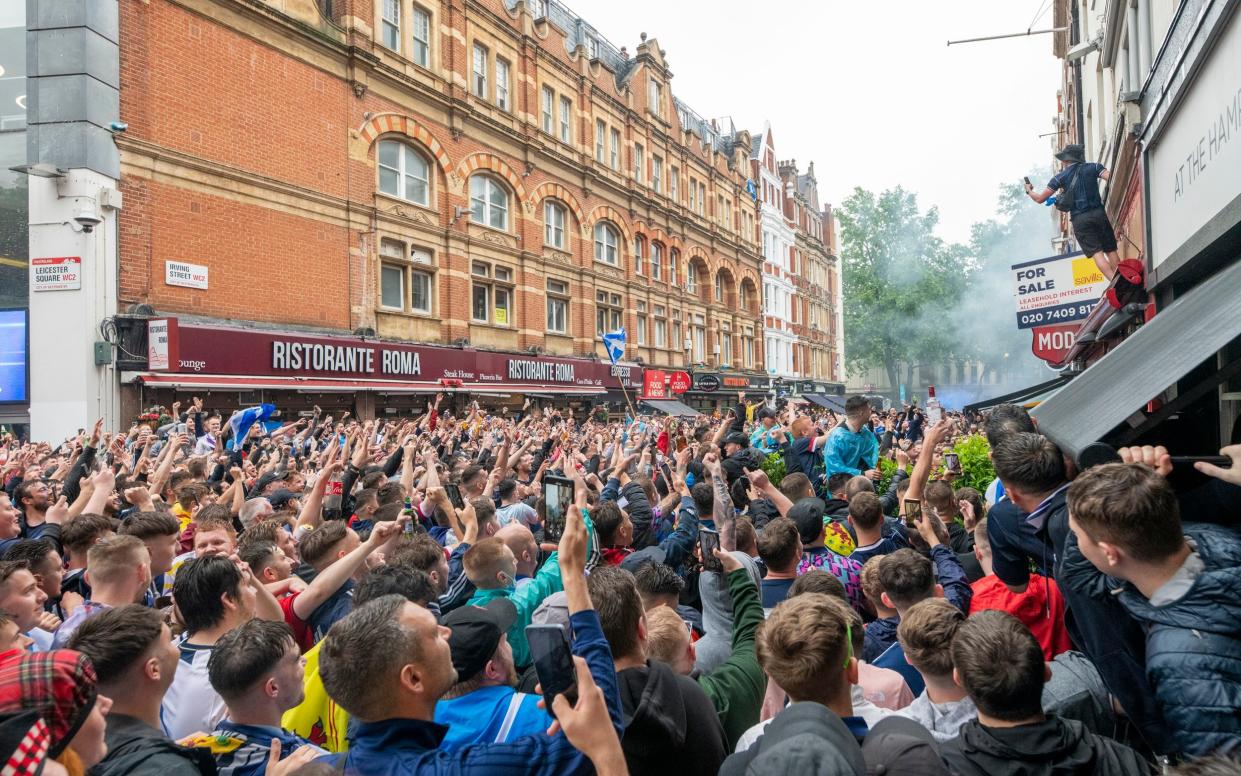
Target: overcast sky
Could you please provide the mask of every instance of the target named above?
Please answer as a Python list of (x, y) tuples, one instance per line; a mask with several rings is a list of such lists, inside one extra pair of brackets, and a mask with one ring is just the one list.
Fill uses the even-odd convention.
[[(901, 185), (918, 193), (921, 207), (939, 206), (942, 238), (968, 240), (970, 224), (993, 216), (999, 183), (1017, 181), (1033, 167), (1050, 165), (1049, 139), (1036, 136), (1052, 130), (1059, 76), (1050, 34), (946, 47), (947, 40), (1026, 31), (1040, 8), (1040, 0), (954, 0), (945, 4), (914, 0), (764, 0), (760, 2), (679, 0), (564, 0), (614, 44), (635, 51), (641, 31), (657, 39), (668, 55), (674, 94), (706, 118), (731, 115), (738, 126), (757, 131), (770, 120), (779, 159), (795, 158), (803, 172), (813, 159), (822, 202), (839, 203), (856, 185), (875, 190)], [(1052, 14), (1047, 9), (1033, 29), (1051, 28)]]

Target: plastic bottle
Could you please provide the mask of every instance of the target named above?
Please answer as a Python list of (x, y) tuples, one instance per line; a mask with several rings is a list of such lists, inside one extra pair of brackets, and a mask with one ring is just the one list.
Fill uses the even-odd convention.
[(928, 423), (932, 426), (938, 424), (942, 417), (942, 413), (941, 406), (936, 397), (934, 386), (928, 386), (928, 398), (926, 407), (926, 411)]

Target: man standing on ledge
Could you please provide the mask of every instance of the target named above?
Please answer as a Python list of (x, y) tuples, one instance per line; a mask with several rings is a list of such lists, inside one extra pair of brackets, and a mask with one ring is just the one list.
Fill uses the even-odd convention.
[(1115, 276), (1119, 262), (1116, 238), (1100, 197), (1097, 180), (1108, 180), (1110, 173), (1102, 164), (1085, 162), (1083, 145), (1070, 143), (1054, 156), (1064, 164), (1061, 171), (1050, 179), (1045, 190), (1035, 194), (1033, 185), (1027, 180), (1025, 186), (1028, 196), (1036, 202), (1043, 203), (1058, 191), (1057, 208), (1069, 211), (1073, 232), (1083, 253), (1094, 260), (1096, 265), (1109, 281)]

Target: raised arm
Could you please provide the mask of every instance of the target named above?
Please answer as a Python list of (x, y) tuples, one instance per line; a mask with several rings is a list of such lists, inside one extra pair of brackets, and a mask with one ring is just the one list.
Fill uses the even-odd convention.
[(910, 484), (905, 496), (906, 500), (920, 500), (925, 486), (930, 474), (933, 463), (935, 447), (951, 427), (951, 422), (945, 418), (925, 431), (921, 450), (910, 478)]
[(735, 511), (732, 501), (731, 494), (718, 457), (715, 453), (708, 453), (703, 459), (703, 465), (711, 477), (714, 496), (713, 503), (713, 520), (720, 535), (720, 545), (723, 550), (731, 552), (736, 549)]

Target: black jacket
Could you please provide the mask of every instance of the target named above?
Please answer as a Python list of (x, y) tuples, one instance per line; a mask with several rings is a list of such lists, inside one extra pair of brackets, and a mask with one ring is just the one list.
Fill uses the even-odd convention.
[(674, 774), (678, 776), (715, 776), (728, 753), (728, 745), (722, 724), (710, 699), (694, 679), (676, 674), (667, 664), (652, 660), (644, 667), (624, 669), (617, 674), (625, 722), (622, 746), (631, 776)]
[(823, 705), (808, 702), (791, 704), (775, 716), (759, 738), (750, 748), (731, 755), (720, 770), (720, 776), (787, 776), (793, 774), (818, 774), (822, 776), (863, 776), (867, 771), (862, 751), (853, 735), (841, 720)]
[(1079, 722), (1049, 716), (1045, 721), (1008, 728), (992, 728), (984, 726), (976, 719), (964, 724), (956, 738), (943, 744), (941, 754), (954, 774), (961, 776), (1143, 776), (1151, 773), (1150, 765), (1136, 751), (1115, 741), (1091, 733)]
[(722, 466), (729, 486), (738, 478), (745, 475), (747, 470), (760, 469), (764, 458), (763, 454), (755, 448), (745, 447), (738, 450), (723, 461)]
[(217, 770), (213, 756), (207, 749), (183, 747), (164, 736), (162, 732), (137, 719), (125, 715), (109, 714), (106, 735), (107, 757), (88, 771), (90, 776), (215, 776)]

